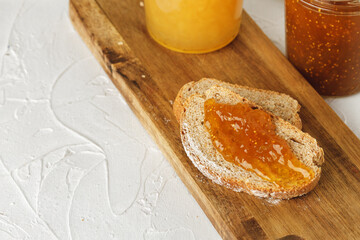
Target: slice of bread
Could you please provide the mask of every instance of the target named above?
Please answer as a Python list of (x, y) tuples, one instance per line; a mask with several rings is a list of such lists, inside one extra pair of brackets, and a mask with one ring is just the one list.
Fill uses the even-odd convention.
[(285, 94), (272, 91), (252, 88), (224, 82), (214, 79), (208, 78), (204, 78), (196, 82), (190, 82), (184, 85), (180, 90), (174, 102), (173, 108), (175, 116), (178, 122), (182, 113), (184, 110), (184, 104), (186, 100), (190, 97), (195, 94), (204, 95), (205, 91), (212, 87), (212, 86), (217, 85), (230, 90), (251, 101), (260, 106), (267, 111), (289, 122), (300, 129), (302, 128), (302, 123), (298, 113), (300, 109), (300, 106), (296, 100), (289, 96)]
[(257, 105), (229, 90), (218, 86), (214, 86), (206, 91), (204, 95), (194, 95), (188, 99), (185, 105), (185, 109), (180, 118), (180, 132), (183, 145), (188, 156), (196, 167), (206, 176), (214, 182), (227, 187), (236, 191), (241, 191), (264, 198), (287, 199), (299, 196), (307, 193), (313, 189), (319, 180), (321, 171), (321, 165), (324, 161), (323, 149), (318, 146), (317, 141), (308, 134), (303, 132), (289, 123), (278, 117), (268, 112), (272, 116), (272, 120), (276, 127), (276, 134), (286, 140), (293, 152), (300, 161), (314, 171), (314, 178), (303, 185), (285, 189), (269, 181), (260, 178), (259, 176), (225, 160), (221, 154), (217, 151), (212, 142), (211, 137), (204, 125), (204, 102), (208, 99), (215, 99), (217, 103), (231, 104), (246, 103), (253, 107), (262, 108)]

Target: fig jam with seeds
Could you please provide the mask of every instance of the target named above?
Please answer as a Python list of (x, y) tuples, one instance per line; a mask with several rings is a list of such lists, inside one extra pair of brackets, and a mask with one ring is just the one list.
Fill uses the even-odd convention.
[(304, 185), (314, 178), (314, 172), (297, 158), (291, 150), (287, 142), (276, 134), (276, 127), (273, 122), (271, 115), (260, 109), (254, 109), (248, 104), (240, 104), (233, 105), (217, 103), (214, 99), (208, 99), (204, 105), (205, 116), (204, 123), (205, 127), (211, 136), (212, 142), (217, 151), (221, 153), (225, 160), (241, 167), (246, 170), (254, 173), (264, 180), (274, 183), (285, 189), (289, 189), (295, 186)]
[(286, 10), (286, 34), (287, 54), (290, 61), (312, 85), (321, 95), (348, 95), (360, 91), (360, 0), (286, 0), (285, 6)]

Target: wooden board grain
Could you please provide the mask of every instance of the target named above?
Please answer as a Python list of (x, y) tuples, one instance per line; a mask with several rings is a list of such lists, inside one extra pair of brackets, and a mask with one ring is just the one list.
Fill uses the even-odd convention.
[[(360, 142), (341, 120), (277, 49), (248, 15), (244, 13), (240, 33), (233, 43), (221, 50), (208, 54), (190, 55), (173, 52), (158, 45), (147, 35), (144, 19), (144, 10), (136, 0), (70, 0), (70, 17), (76, 29), (127, 101), (134, 112), (151, 135), (220, 234), (225, 239), (353, 239), (360, 238)], [(211, 77), (244, 85), (284, 92), (296, 98), (302, 106), (300, 115), (303, 122), (303, 129), (317, 139), (325, 152), (325, 161), (321, 179), (315, 190), (305, 196), (276, 204), (241, 193), (236, 193), (209, 181), (194, 167), (187, 157), (182, 147), (179, 132), (179, 127), (172, 112), (172, 102), (181, 86), (187, 82), (198, 80), (203, 77)]]

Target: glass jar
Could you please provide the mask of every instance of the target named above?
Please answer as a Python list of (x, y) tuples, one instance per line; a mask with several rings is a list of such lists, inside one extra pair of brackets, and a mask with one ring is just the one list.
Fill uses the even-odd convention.
[(175, 51), (187, 53), (203, 53), (213, 51), (222, 48), (231, 42), (238, 34), (241, 18), (243, 0), (145, 0), (146, 25), (149, 33), (153, 39), (163, 46)]
[(360, 91), (360, 0), (286, 0), (285, 4), (286, 14), (286, 36), (287, 54), (290, 61), (304, 76), (320, 94), (333, 96), (338, 95), (349, 95)]

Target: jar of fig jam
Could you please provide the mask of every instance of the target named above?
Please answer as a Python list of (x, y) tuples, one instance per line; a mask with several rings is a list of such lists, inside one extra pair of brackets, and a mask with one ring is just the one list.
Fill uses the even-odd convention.
[(321, 95), (349, 95), (360, 91), (360, 0), (286, 0), (286, 36), (287, 54), (290, 61), (304, 76)]

